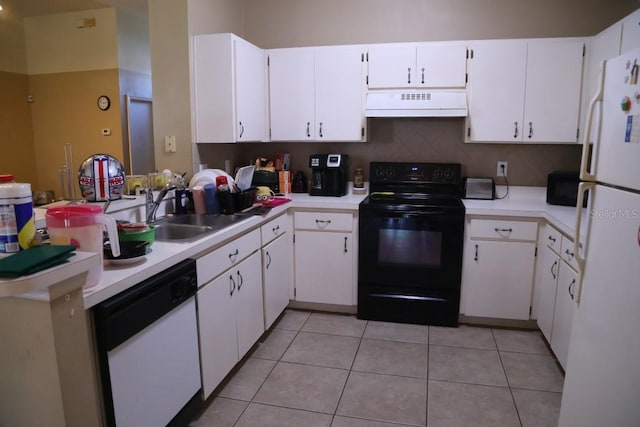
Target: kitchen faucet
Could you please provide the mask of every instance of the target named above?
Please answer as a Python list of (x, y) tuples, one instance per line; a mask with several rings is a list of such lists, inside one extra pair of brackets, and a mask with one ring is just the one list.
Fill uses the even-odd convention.
[(159, 193), (157, 197), (154, 202), (152, 190), (149, 188), (146, 194), (146, 223), (152, 223), (156, 221), (156, 218), (155, 218), (157, 210), (161, 202), (168, 192), (177, 188), (174, 184), (167, 184)]

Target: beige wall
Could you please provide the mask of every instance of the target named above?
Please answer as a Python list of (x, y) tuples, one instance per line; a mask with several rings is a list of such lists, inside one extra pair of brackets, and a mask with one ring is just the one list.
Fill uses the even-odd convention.
[(4, 10), (0, 15), (0, 71), (6, 71), (25, 74), (27, 73), (27, 62), (23, 22), (22, 19), (14, 15), (11, 10)]
[(639, 7), (638, 0), (539, 0), (533, 1), (511, 0), (281, 0), (245, 0), (245, 38), (264, 48), (322, 45), (415, 41), (578, 36), (593, 35)]
[[(25, 18), (24, 22), (29, 74), (54, 73), (118, 68), (118, 56), (116, 14), (115, 8), (90, 10), (83, 12), (76, 12)], [(95, 27), (85, 28), (76, 28), (77, 21), (87, 18), (95, 18), (96, 23)]]
[[(118, 69), (30, 75), (30, 89), (34, 99), (32, 105), (33, 127), (38, 175), (37, 187), (56, 190), (56, 195), (60, 195), (58, 168), (64, 165), (64, 143), (71, 142), (73, 152), (73, 182), (77, 181), (77, 171), (81, 162), (90, 155), (96, 153), (108, 153), (119, 159), (123, 159), (121, 120), (121, 109), (119, 104)], [(97, 98), (104, 93), (112, 99), (112, 107), (106, 111), (99, 110), (96, 103)], [(113, 136), (101, 136), (101, 128), (110, 128)]]
[(28, 77), (24, 74), (0, 71), (0, 166), (0, 174), (12, 173), (18, 182), (27, 182), (34, 183), (37, 177), (34, 156), (33, 136), (31, 126), (31, 115), (30, 104), (26, 101), (29, 93), (29, 84)]

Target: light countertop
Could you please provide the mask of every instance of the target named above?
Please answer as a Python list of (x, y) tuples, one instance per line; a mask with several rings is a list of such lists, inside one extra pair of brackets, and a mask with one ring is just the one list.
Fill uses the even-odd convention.
[[(306, 194), (287, 194), (291, 202), (273, 208), (267, 215), (250, 217), (243, 221), (234, 224), (218, 232), (211, 234), (191, 243), (154, 242), (150, 253), (140, 263), (125, 265), (106, 265), (100, 281), (97, 285), (84, 290), (84, 306), (88, 309), (109, 298), (187, 258), (196, 257), (253, 229), (286, 212), (289, 208), (300, 209), (320, 209), (343, 210), (357, 212), (359, 204), (368, 194), (353, 194), (350, 187), (349, 195), (341, 197), (332, 197), (310, 196)], [(553, 206), (545, 203), (546, 189), (542, 187), (511, 187), (508, 198), (497, 200), (463, 200), (467, 215), (483, 215), (525, 217), (545, 219), (567, 235), (573, 236), (575, 224), (576, 209), (572, 207)], [(118, 207), (134, 208), (145, 203), (143, 198), (119, 202), (123, 205)], [(28, 298), (43, 298), (44, 290), (24, 295)], [(498, 196), (505, 193), (504, 187), (497, 187)]]

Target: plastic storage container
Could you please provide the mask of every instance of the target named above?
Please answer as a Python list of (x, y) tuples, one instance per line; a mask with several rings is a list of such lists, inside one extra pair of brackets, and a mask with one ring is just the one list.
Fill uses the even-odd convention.
[(0, 185), (0, 254), (7, 254), (14, 253), (28, 248), (33, 244), (35, 237), (35, 222), (33, 216), (33, 204), (30, 184), (26, 183), (20, 183), (10, 182), (14, 179), (12, 175), (3, 175), (3, 181)]
[(103, 226), (107, 229), (112, 253), (115, 258), (120, 255), (119, 241), (116, 221), (111, 217), (103, 213), (102, 207), (95, 205), (71, 205), (49, 208), (45, 217), (51, 243), (55, 245), (75, 245), (80, 251), (94, 252), (100, 254), (100, 263), (89, 271), (85, 287), (91, 287), (98, 283), (102, 274), (103, 266)]

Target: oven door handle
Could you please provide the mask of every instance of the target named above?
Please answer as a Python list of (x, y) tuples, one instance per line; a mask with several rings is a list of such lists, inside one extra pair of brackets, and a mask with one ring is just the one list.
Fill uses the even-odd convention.
[(438, 215), (446, 214), (448, 211), (447, 209), (439, 208), (430, 208), (426, 210), (410, 210), (406, 211), (398, 210), (391, 210), (387, 208), (382, 206), (377, 207), (367, 206), (367, 212), (374, 212), (377, 214), (381, 214), (385, 217), (399, 217), (397, 218), (404, 217), (402, 218), (411, 217), (420, 217)]

